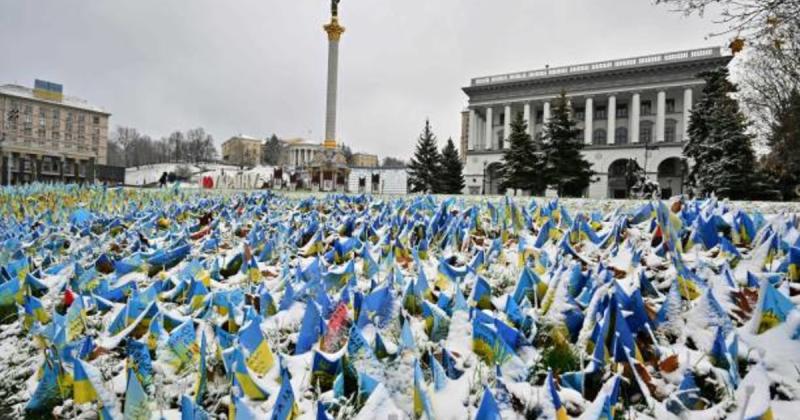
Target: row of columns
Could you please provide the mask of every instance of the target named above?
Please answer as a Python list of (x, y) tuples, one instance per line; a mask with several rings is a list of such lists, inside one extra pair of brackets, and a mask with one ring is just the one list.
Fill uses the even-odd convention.
[(300, 166), (312, 162), (315, 156), (316, 151), (311, 149), (296, 149), (292, 151), (292, 162), (293, 166)]
[[(493, 107), (486, 107), (486, 117), (483, 121), (478, 118), (476, 109), (472, 108), (469, 113), (469, 149), (474, 150), (478, 148), (477, 140), (480, 132), (484, 131), (484, 148), (490, 151), (493, 147), (492, 140), (494, 131), (493, 120)], [(630, 112), (628, 116), (629, 143), (638, 143), (640, 139), (641, 97), (640, 93), (635, 92), (631, 95)], [(666, 94), (665, 90), (659, 90), (656, 97), (655, 142), (665, 142), (666, 104)], [(606, 118), (607, 125), (606, 134), (606, 144), (616, 144), (616, 122), (617, 95), (609, 95), (607, 99)], [(593, 96), (589, 96), (585, 98), (584, 123), (584, 143), (592, 144), (594, 131), (594, 109), (595, 105)], [(685, 88), (684, 93), (682, 115), (683, 113), (682, 136), (683, 141), (688, 138), (688, 124), (692, 107), (693, 93), (692, 88)], [(508, 138), (510, 133), (511, 115), (511, 104), (505, 104), (504, 109), (503, 144), (505, 149), (509, 147)], [(534, 132), (533, 116), (530, 102), (524, 102), (523, 107), (523, 117), (527, 124), (528, 135), (533, 136)], [(543, 121), (546, 125), (551, 115), (551, 102), (546, 100), (543, 104)]]

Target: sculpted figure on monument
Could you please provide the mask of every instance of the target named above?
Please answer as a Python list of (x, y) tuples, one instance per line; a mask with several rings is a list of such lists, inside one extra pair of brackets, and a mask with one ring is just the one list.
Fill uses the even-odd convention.
[(338, 5), (340, 1), (341, 0), (331, 0), (331, 13), (333, 17), (338, 17)]

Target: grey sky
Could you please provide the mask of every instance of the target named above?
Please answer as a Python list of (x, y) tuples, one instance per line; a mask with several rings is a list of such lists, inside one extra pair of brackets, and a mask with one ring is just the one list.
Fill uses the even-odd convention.
[[(32, 87), (34, 77), (63, 83), (67, 94), (80, 96), (112, 112), (112, 125), (130, 125), (156, 138), (175, 130), (203, 126), (220, 142), (238, 132), (261, 137), (274, 133), (286, 137), (300, 136), (321, 142), (323, 133), (327, 41), (321, 27), (329, 10), (329, 0), (0, 0), (0, 83), (16, 82)], [(709, 19), (685, 18), (647, 0), (343, 0), (339, 6), (343, 25), (347, 27), (340, 50), (339, 138), (356, 150), (408, 158), (426, 117), (430, 118), (441, 146), (450, 135), (458, 143), (461, 111), (467, 101), (460, 88), (477, 76), (653, 53), (721, 44), (724, 38), (704, 39), (714, 28)]]

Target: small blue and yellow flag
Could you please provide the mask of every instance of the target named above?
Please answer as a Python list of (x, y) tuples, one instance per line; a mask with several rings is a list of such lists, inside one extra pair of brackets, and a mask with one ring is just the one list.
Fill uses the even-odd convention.
[(124, 414), (124, 418), (127, 420), (149, 420), (151, 416), (151, 410), (148, 401), (147, 395), (138, 379), (136, 374), (132, 370), (128, 370), (128, 382), (125, 395)]
[(274, 365), (274, 356), (258, 322), (254, 321), (250, 321), (239, 331), (239, 342), (247, 357), (246, 361), (247, 367), (260, 375), (266, 374)]

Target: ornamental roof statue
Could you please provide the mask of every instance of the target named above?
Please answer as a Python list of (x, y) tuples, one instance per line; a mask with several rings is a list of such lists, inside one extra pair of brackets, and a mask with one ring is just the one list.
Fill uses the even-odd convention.
[(338, 5), (340, 1), (341, 0), (331, 0), (331, 11), (332, 17), (338, 17)]

